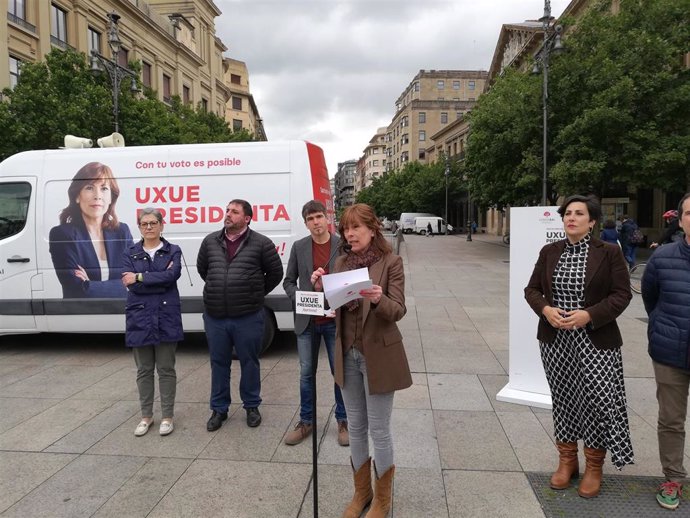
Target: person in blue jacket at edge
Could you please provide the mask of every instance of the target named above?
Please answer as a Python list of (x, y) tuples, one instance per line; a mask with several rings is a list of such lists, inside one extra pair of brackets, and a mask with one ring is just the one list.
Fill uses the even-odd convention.
[(132, 348), (137, 368), (137, 381), (142, 417), (134, 432), (136, 436), (144, 436), (153, 422), (154, 380), (154, 368), (158, 373), (162, 418), (159, 430), (160, 435), (165, 436), (172, 432), (176, 389), (175, 354), (177, 343), (183, 339), (181, 305), (177, 282), (181, 274), (181, 250), (179, 246), (170, 243), (161, 236), (164, 224), (161, 212), (153, 208), (145, 208), (138, 214), (138, 224), (143, 238), (123, 254), (124, 271), (121, 282), (128, 290), (126, 308), (126, 345)]
[(680, 226), (685, 233), (685, 239), (660, 246), (649, 259), (642, 278), (642, 298), (649, 318), (648, 329), (648, 352), (652, 359), (657, 389), (658, 413), (657, 435), (660, 461), (665, 480), (661, 485), (656, 496), (658, 504), (667, 509), (677, 509), (682, 497), (683, 482), (688, 477), (684, 465), (685, 443), (685, 427), (690, 379), (690, 236), (690, 192), (680, 200), (678, 211)]
[(132, 244), (133, 239), (128, 226), (118, 221), (115, 209), (120, 192), (117, 182), (109, 166), (96, 162), (90, 162), (83, 166), (75, 175), (68, 189), (69, 205), (61, 211), (59, 218), (60, 224), (51, 229), (49, 235), (49, 248), (55, 270), (63, 290), (63, 298), (126, 298), (126, 291), (121, 282), (123, 252)]

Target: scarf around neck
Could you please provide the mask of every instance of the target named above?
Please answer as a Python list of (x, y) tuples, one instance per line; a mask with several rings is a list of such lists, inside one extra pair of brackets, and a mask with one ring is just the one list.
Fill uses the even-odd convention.
[[(360, 254), (350, 253), (346, 256), (345, 265), (347, 270), (352, 270), (366, 267), (367, 269), (380, 260), (383, 254), (378, 250), (371, 246), (369, 246), (367, 250)], [(359, 300), (356, 299), (347, 303), (346, 304), (348, 311), (355, 311), (359, 306)]]

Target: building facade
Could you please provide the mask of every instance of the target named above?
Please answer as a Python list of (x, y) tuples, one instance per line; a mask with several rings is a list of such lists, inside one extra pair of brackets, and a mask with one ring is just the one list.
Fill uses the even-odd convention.
[(338, 163), (338, 167), (334, 179), (334, 190), (335, 208), (337, 212), (346, 207), (354, 204), (355, 200), (355, 192), (356, 172), (358, 160), (349, 160), (347, 161)]
[(244, 128), (254, 135), (256, 140), (267, 140), (262, 121), (252, 94), (249, 87), (249, 75), (246, 63), (230, 58), (224, 58), (225, 70), (225, 83), (229, 85), (231, 98), (226, 108), (225, 119), (235, 132)]
[(484, 71), (441, 70), (420, 70), (396, 101), (396, 112), (386, 132), (386, 171), (401, 169), (409, 160), (416, 160), (424, 163), (428, 162), (426, 154), (431, 136), (472, 109), (479, 95), (483, 92), (488, 73)]
[(383, 176), (386, 170), (386, 139), (387, 127), (379, 127), (375, 134), (370, 140), (363, 152), (364, 165), (363, 180), (363, 187), (369, 187), (372, 183), (374, 179)]
[[(7, 63), (0, 67), (0, 88), (15, 86), (21, 72), (21, 63), (43, 61), (53, 48), (72, 49), (90, 56), (92, 49), (110, 60), (112, 54), (108, 44), (108, 13), (114, 12), (119, 15), (119, 37), (122, 43), (118, 58), (119, 65), (126, 67), (130, 61), (140, 61), (142, 66), (140, 77), (143, 85), (156, 91), (161, 102), (169, 102), (177, 94), (184, 102), (226, 118), (226, 108), (231, 105), (234, 88), (230, 80), (232, 63), (226, 62), (222, 54), (229, 49), (216, 35), (215, 19), (222, 14), (212, 0), (8, 0), (8, 8), (0, 10), (0, 27), (7, 27), (7, 37), (0, 38), (0, 63)], [(248, 92), (248, 79), (245, 85)]]

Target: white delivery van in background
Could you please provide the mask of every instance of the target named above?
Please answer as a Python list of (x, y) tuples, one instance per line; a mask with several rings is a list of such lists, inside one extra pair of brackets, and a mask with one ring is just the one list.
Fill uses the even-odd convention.
[(402, 212), (400, 218), (398, 225), (402, 232), (408, 234), (414, 232), (415, 218), (421, 216), (435, 216), (434, 214), (421, 212)]
[(431, 224), (433, 234), (446, 234), (446, 227), (448, 228), (448, 232), (452, 234), (453, 227), (445, 222), (441, 217), (433, 216), (424, 216), (420, 217), (416, 217), (414, 224), (414, 232), (421, 235), (427, 234), (428, 224)]
[[(327, 206), (330, 224), (334, 223), (333, 204), (323, 152), (320, 148), (307, 142), (265, 142), (29, 151), (12, 156), (0, 163), (0, 334), (51, 332), (124, 332), (124, 298), (77, 296), (62, 289), (50, 251), (49, 234), (59, 223), (60, 212), (69, 205), (68, 190), (76, 173), (86, 164), (97, 162), (107, 165), (112, 171), (119, 193), (112, 205), (118, 220), (129, 228), (134, 240), (141, 239), (137, 227), (137, 210), (153, 206), (164, 213), (164, 238), (182, 247), (183, 269), (178, 284), (181, 297), (184, 329), (189, 332), (203, 331), (203, 282), (196, 270), (196, 260), (201, 241), (207, 234), (223, 229), (226, 204), (236, 198), (247, 200), (253, 207), (252, 229), (272, 238), (285, 269), (293, 241), (309, 234), (301, 217), (302, 205), (313, 198)], [(266, 297), (267, 319), (264, 348), (269, 345), (276, 329), (289, 330), (293, 328), (292, 306), (281, 284)], [(77, 246), (93, 246), (88, 238)]]

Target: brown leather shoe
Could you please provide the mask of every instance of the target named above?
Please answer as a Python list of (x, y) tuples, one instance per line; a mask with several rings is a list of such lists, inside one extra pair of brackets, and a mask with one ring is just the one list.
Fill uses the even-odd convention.
[(599, 495), (602, 478), (602, 470), (606, 454), (606, 449), (597, 449), (586, 447), (584, 449), (586, 464), (585, 471), (578, 488), (578, 495), (584, 498), (592, 498)]
[(293, 430), (289, 432), (286, 436), (284, 441), (286, 445), (296, 445), (300, 443), (307, 437), (312, 433), (313, 427), (311, 423), (307, 423), (299, 421)]
[(348, 426), (347, 421), (338, 421), (338, 435), (337, 439), (340, 446), (349, 446), (349, 437)]

